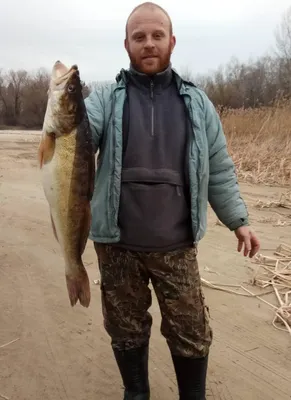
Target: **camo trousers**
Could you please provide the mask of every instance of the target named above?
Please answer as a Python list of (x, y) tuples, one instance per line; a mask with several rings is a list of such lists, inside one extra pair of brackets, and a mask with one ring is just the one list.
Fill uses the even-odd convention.
[(101, 280), (102, 308), (104, 319), (104, 326), (111, 339), (112, 347), (121, 350), (139, 347), (149, 342), (152, 323), (152, 316), (148, 311), (152, 303), (151, 291), (149, 287), (149, 281), (151, 281), (159, 303), (162, 318), (161, 333), (166, 339), (172, 354), (188, 357), (203, 357), (208, 354), (212, 339), (212, 330), (209, 324), (209, 310), (205, 303), (201, 285), (197, 259), (197, 248), (193, 247), (164, 253), (149, 253), (130, 251), (109, 245), (94, 243), (95, 248), (98, 258)]

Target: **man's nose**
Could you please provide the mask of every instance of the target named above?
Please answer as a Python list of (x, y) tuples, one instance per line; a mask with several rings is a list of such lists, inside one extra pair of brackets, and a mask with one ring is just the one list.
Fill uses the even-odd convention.
[(151, 49), (155, 47), (155, 46), (153, 42), (151, 37), (147, 37), (146, 44), (145, 42), (145, 46), (147, 49)]

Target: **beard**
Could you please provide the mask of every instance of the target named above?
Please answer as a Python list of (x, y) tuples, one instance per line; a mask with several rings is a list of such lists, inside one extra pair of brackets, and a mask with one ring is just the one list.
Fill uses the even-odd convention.
[(128, 54), (132, 67), (139, 72), (151, 75), (164, 71), (170, 64), (172, 51), (171, 48), (171, 44), (170, 42), (167, 51), (162, 54), (163, 55), (159, 54), (151, 60), (145, 59), (141, 57), (147, 56), (156, 55), (156, 53), (150, 52), (147, 53), (142, 56), (138, 54), (138, 55), (133, 54), (130, 48), (128, 50)]

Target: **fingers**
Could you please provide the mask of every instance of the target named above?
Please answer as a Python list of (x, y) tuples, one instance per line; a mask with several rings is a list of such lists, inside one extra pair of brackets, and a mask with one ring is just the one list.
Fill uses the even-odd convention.
[(260, 244), (257, 238), (253, 235), (252, 236), (252, 240), (251, 238), (252, 243), (252, 247), (249, 257), (252, 258), (257, 254), (260, 248)]
[(250, 236), (246, 236), (244, 239), (244, 256), (246, 257), (251, 252), (252, 248), (251, 243)]
[(249, 236), (244, 236), (240, 238), (239, 238), (238, 242), (238, 246), (237, 248), (238, 252), (241, 252), (244, 246), (244, 256), (247, 256), (248, 254), (251, 250), (251, 242)]
[(258, 239), (250, 233), (249, 235), (241, 237), (238, 241), (238, 246), (237, 248), (238, 252), (241, 252), (244, 246), (244, 255), (245, 257), (249, 256), (252, 259), (259, 250), (260, 246)]
[(241, 251), (243, 247), (244, 241), (240, 239), (238, 241), (238, 247), (237, 248), (238, 252), (242, 252)]

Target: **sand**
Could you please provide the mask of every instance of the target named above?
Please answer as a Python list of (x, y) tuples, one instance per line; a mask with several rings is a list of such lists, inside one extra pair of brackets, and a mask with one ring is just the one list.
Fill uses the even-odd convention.
[[(64, 277), (64, 269), (58, 246), (52, 233), (47, 205), (40, 182), (40, 175), (37, 168), (36, 155), (39, 136), (32, 132), (0, 132), (0, 139), (0, 335), (0, 394), (11, 400), (120, 400), (122, 396), (122, 384), (111, 352), (110, 341), (103, 327), (100, 297), (100, 286), (94, 284), (94, 280), (99, 278), (97, 262), (92, 243), (88, 241), (84, 257), (91, 284), (92, 300), (89, 310), (78, 306), (70, 308)], [(277, 330), (272, 326), (273, 310), (255, 298), (247, 298), (205, 288), (205, 296), (211, 312), (211, 322), (214, 332), (214, 340), (210, 356), (207, 386), (207, 399), (224, 400), (291, 400), (291, 342), (288, 333)], [(209, 208), (209, 224), (207, 234), (199, 245), (199, 261), (201, 276), (210, 281), (247, 285), (252, 276), (251, 262), (236, 251), (236, 237), (224, 227), (217, 225), (214, 213)], [(277, 212), (283, 213), (280, 218), (290, 222), (288, 210), (278, 209), (257, 210), (254, 206), (257, 199), (276, 200), (285, 189), (277, 187), (252, 186), (241, 183), (242, 193), (249, 208), (252, 225), (261, 239), (263, 253), (268, 254), (282, 242), (290, 243), (291, 226), (274, 227), (272, 222), (266, 222), (270, 217), (279, 218)], [(153, 304), (150, 310), (154, 318), (150, 354), (150, 376), (153, 400), (173, 400), (178, 398), (174, 372), (166, 343), (160, 332), (160, 312), (153, 292)], [(276, 304), (275, 296), (271, 295), (263, 298)], [(5, 347), (1, 346), (15, 339), (19, 339)]]

